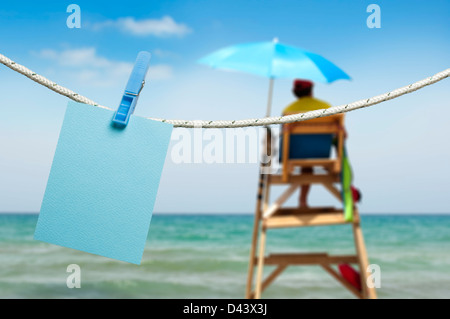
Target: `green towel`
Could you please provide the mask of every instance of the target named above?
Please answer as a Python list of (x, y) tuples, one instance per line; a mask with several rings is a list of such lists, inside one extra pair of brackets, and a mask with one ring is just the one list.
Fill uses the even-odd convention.
[(349, 222), (353, 221), (353, 211), (354, 205), (352, 193), (351, 189), (353, 177), (352, 172), (351, 166), (349, 161), (345, 147), (344, 148), (343, 152), (342, 167), (341, 177), (342, 191), (342, 195), (344, 207), (344, 215), (345, 221)]

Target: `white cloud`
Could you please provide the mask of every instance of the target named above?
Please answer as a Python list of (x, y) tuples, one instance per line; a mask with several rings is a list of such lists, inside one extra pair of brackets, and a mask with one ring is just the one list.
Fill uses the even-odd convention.
[(163, 50), (156, 48), (151, 51), (152, 55), (155, 56), (162, 58), (180, 58), (180, 56), (176, 53), (171, 51)]
[(150, 66), (149, 70), (148, 77), (151, 80), (164, 80), (169, 79), (172, 77), (173, 73), (171, 66), (164, 64), (160, 64), (158, 65)]
[[(114, 61), (98, 55), (95, 48), (70, 49), (59, 51), (49, 49), (41, 50), (37, 56), (51, 60), (63, 71), (69, 71), (72, 77), (85, 85), (100, 87), (111, 87), (120, 83), (123, 83), (123, 79), (128, 78), (133, 68), (133, 63), (120, 61)], [(163, 80), (171, 78), (173, 73), (171, 66), (163, 64), (150, 66), (147, 80)]]
[(99, 23), (93, 24), (93, 29), (98, 30), (110, 27), (119, 29), (124, 32), (139, 36), (147, 36), (151, 35), (159, 37), (178, 36), (180, 37), (192, 32), (192, 29), (186, 25), (181, 23), (177, 23), (171, 16), (165, 16), (160, 19), (149, 19), (137, 20), (132, 17), (127, 17), (119, 18), (116, 20), (109, 20)]
[(132, 66), (132, 64), (127, 62), (120, 62), (109, 60), (106, 58), (98, 56), (95, 48), (91, 47), (91, 48), (72, 49), (68, 49), (59, 52), (54, 50), (49, 49), (45, 49), (40, 52), (39, 56), (46, 58), (56, 61), (59, 65), (63, 66), (72, 67), (84, 67), (105, 68), (118, 67), (116, 66), (127, 67)]

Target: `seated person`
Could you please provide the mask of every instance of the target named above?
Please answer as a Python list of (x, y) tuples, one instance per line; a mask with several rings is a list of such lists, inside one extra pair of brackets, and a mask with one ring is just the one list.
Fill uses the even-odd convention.
[[(330, 107), (329, 104), (313, 97), (313, 84), (311, 81), (299, 80), (295, 80), (293, 86), (293, 93), (298, 99), (283, 110), (283, 115), (286, 115), (298, 113), (303, 113), (319, 109), (325, 109)], [(310, 189), (310, 184), (302, 184), (299, 199), (299, 204), (300, 208), (307, 208), (307, 199)], [(309, 167), (302, 167), (301, 174), (312, 174), (313, 170)], [(291, 143), (293, 142), (291, 139)]]

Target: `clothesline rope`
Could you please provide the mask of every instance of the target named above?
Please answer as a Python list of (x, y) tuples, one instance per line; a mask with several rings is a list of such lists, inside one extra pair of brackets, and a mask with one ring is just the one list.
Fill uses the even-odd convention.
[[(316, 110), (304, 113), (283, 116), (238, 120), (217, 120), (213, 121), (197, 120), (174, 120), (146, 117), (149, 119), (169, 123), (177, 127), (193, 128), (197, 127), (206, 128), (232, 128), (254, 126), (265, 126), (277, 124), (283, 124), (307, 120), (330, 115), (347, 112), (381, 103), (415, 91), (427, 86), (438, 82), (450, 76), (450, 68), (429, 77), (411, 84), (380, 95), (346, 104), (335, 106), (325, 109)], [(0, 62), (9, 68), (52, 90), (73, 100), (79, 102), (110, 110), (113, 110), (94, 101), (60, 85), (52, 81), (13, 61), (0, 53)]]

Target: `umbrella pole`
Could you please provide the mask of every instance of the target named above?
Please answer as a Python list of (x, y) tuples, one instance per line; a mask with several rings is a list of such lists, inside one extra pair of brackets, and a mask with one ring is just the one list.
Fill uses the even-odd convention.
[(270, 78), (269, 87), (268, 99), (267, 106), (266, 117), (270, 117), (271, 112), (272, 100), (273, 91), (274, 79), (273, 77)]

